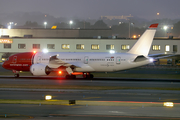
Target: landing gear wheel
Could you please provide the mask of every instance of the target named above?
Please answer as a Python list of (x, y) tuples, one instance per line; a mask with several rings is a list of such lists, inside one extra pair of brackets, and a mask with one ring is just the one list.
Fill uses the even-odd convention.
[(19, 74), (14, 74), (14, 77), (18, 78), (19, 76)]
[(84, 75), (83, 73), (83, 78), (87, 79), (91, 79), (94, 78), (94, 75), (92, 74), (85, 73)]
[(71, 76), (73, 77), (71, 78), (76, 79), (76, 76), (74, 75)]
[(93, 76), (95, 75), (91, 74), (89, 75), (91, 79), (95, 77)]
[(66, 79), (70, 79), (70, 75), (66, 75), (65, 77)]

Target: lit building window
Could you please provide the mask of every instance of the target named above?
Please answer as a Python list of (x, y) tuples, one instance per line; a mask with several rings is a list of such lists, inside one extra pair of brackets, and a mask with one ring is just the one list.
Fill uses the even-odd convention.
[(170, 51), (170, 46), (168, 45), (165, 46), (165, 51)]
[(121, 48), (123, 50), (129, 50), (130, 49), (130, 45), (122, 45)]
[(70, 49), (70, 45), (68, 44), (62, 44), (62, 49)]
[(82, 44), (76, 44), (76, 49), (84, 50), (84, 45)]
[(47, 44), (47, 49), (55, 49), (55, 44)]
[(99, 45), (97, 44), (95, 45), (91, 45), (91, 49), (94, 50), (99, 50)]
[(106, 45), (106, 50), (114, 50), (114, 45)]
[(33, 44), (33, 49), (40, 49), (40, 44)]
[(9, 49), (11, 48), (11, 44), (4, 44), (4, 48)]
[(152, 48), (152, 50), (157, 51), (161, 50), (160, 49), (160, 45), (153, 45)]
[(26, 49), (26, 44), (18, 44), (18, 49)]

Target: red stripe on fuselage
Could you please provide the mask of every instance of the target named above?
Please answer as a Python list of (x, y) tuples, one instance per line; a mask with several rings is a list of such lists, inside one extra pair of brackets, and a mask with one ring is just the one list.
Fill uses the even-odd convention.
[(32, 64), (33, 60), (35, 54), (32, 52), (27, 52), (25, 53), (21, 53), (15, 54), (9, 57), (8, 60), (5, 61), (2, 66), (4, 66), (2, 67), (9, 70), (24, 71), (29, 71), (30, 69), (30, 67), (33, 63)]

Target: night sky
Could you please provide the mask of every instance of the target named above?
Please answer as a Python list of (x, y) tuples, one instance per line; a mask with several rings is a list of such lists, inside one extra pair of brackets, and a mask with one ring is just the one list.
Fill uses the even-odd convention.
[(157, 12), (161, 13), (160, 14), (159, 18), (168, 18), (173, 19), (180, 18), (180, 0), (0, 0), (0, 13), (2, 14), (6, 13), (21, 12), (42, 12), (42, 13), (51, 15), (55, 17), (69, 17), (88, 18), (92, 18), (96, 19), (100, 17), (101, 16), (116, 16), (127, 15), (131, 14), (132, 16), (136, 16), (141, 18), (150, 19), (156, 19), (157, 17)]

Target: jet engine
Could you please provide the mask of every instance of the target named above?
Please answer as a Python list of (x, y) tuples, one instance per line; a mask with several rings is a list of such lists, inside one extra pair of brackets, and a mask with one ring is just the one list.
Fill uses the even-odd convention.
[(50, 73), (50, 69), (47, 65), (41, 64), (33, 64), (32, 66), (31, 64), (30, 70), (31, 74), (35, 76), (48, 75)]

